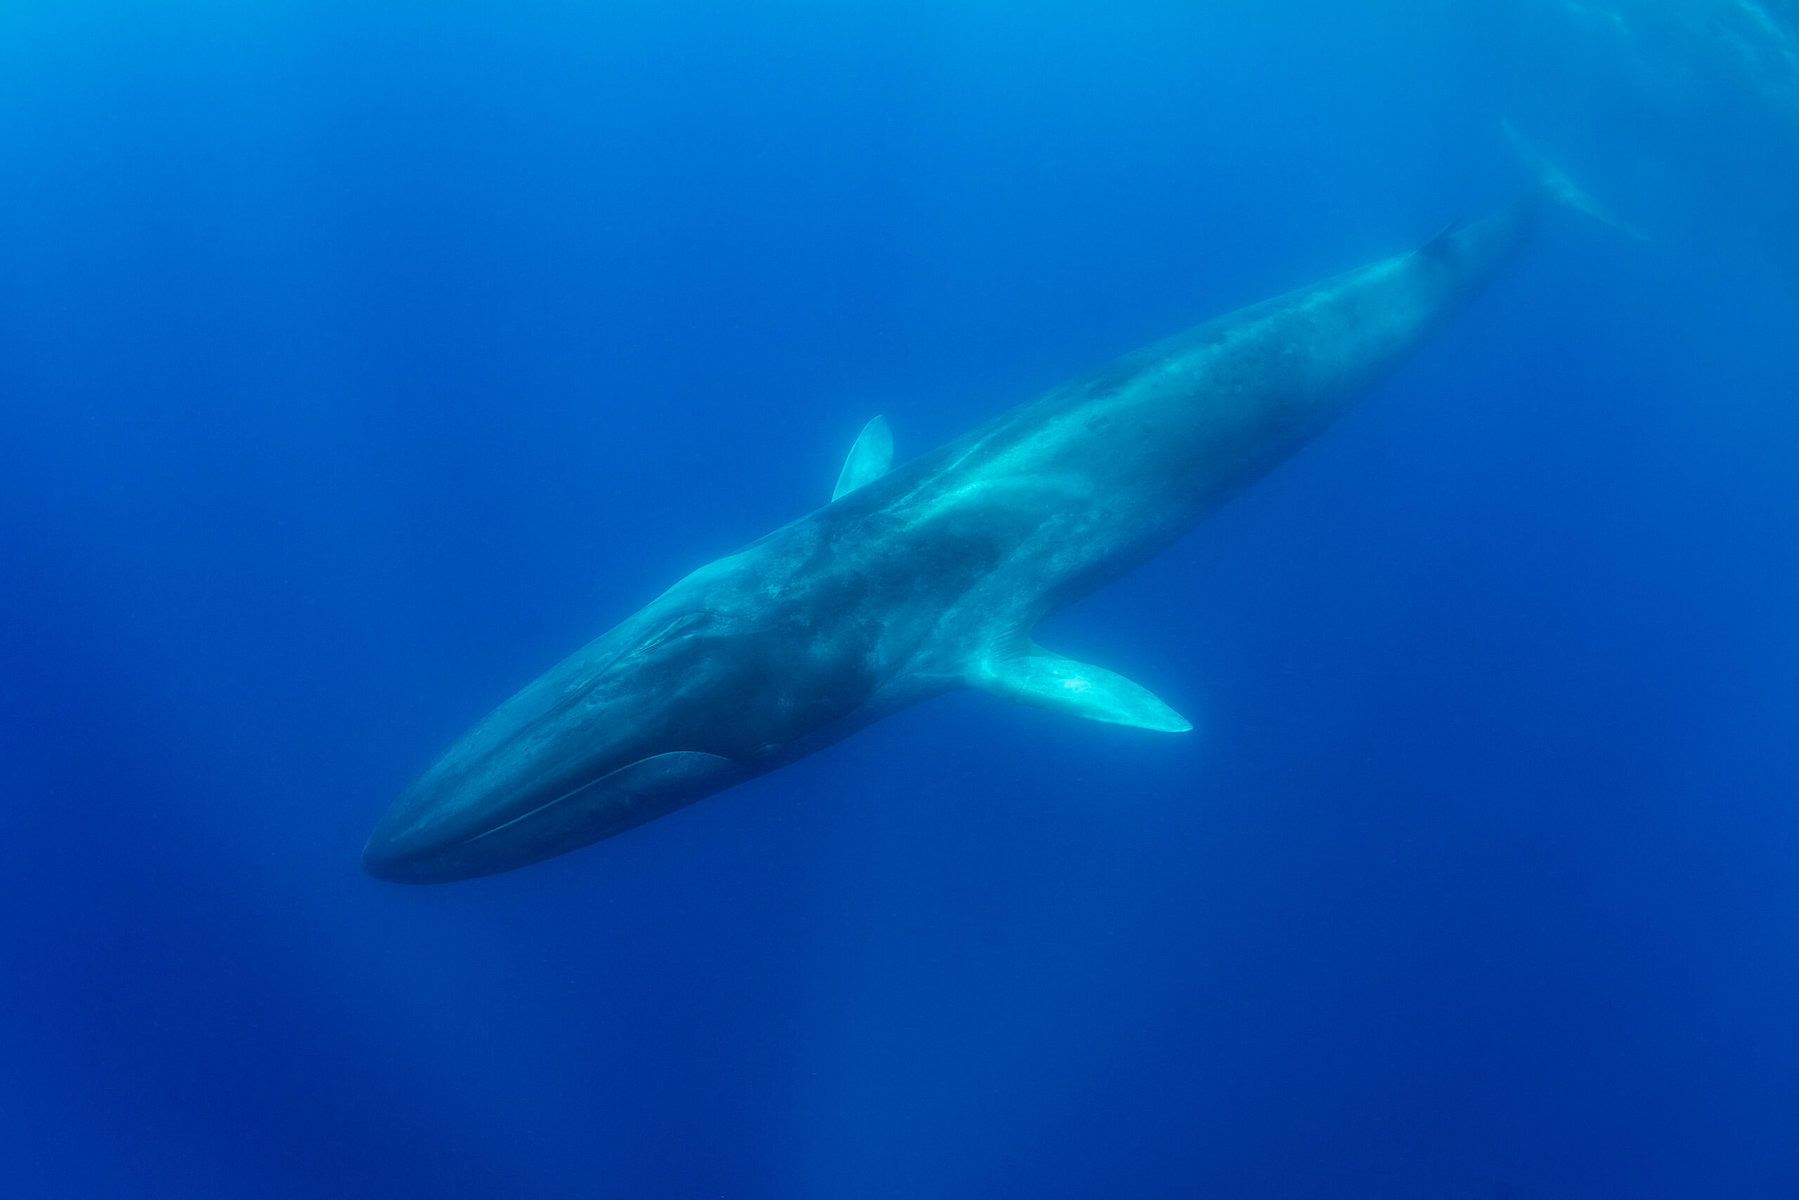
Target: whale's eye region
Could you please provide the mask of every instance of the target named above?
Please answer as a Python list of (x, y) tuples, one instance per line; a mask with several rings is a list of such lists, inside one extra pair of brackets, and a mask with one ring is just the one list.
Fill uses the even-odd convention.
[(687, 639), (720, 626), (722, 622), (718, 614), (710, 610), (697, 610), (679, 614), (645, 639), (638, 647), (638, 654), (647, 654), (669, 643)]
[(676, 614), (654, 627), (652, 632), (634, 645), (628, 645), (618, 650), (615, 657), (602, 671), (608, 674), (643, 666), (656, 659), (659, 653), (679, 648), (684, 644), (725, 629), (726, 623), (716, 611), (701, 609)]

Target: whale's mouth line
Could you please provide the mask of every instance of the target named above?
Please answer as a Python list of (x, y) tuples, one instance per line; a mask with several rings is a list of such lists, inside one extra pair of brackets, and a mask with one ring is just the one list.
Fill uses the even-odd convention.
[(707, 752), (694, 751), (659, 752), (627, 762), (596, 778), (573, 788), (503, 822), (481, 832), (462, 839), (444, 848), (448, 851), (458, 850), (500, 833), (511, 827), (538, 815), (618, 776), (655, 759), (688, 755), (697, 755), (723, 762), (731, 761)]
[(470, 836), (454, 844), (450, 849), (455, 849), (470, 845), (483, 839), (499, 833), (510, 827), (537, 815), (583, 792), (604, 782), (620, 772), (647, 760), (640, 758), (617, 768), (532, 808), (487, 830)]

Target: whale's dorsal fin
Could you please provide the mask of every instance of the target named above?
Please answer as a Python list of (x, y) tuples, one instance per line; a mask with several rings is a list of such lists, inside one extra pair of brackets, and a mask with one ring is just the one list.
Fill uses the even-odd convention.
[(1449, 249), (1449, 240), (1467, 224), (1464, 220), (1457, 219), (1450, 222), (1420, 247), (1416, 253), (1426, 257), (1444, 254)]
[(1163, 732), (1188, 732), (1193, 725), (1142, 686), (1105, 669), (1066, 658), (1027, 642), (1015, 653), (994, 653), (976, 663), (965, 678), (969, 685), (994, 694), (1097, 721)]
[(888, 424), (883, 416), (876, 416), (865, 425), (846, 458), (832, 496), (833, 501), (883, 475), (890, 469), (893, 456), (893, 438)]

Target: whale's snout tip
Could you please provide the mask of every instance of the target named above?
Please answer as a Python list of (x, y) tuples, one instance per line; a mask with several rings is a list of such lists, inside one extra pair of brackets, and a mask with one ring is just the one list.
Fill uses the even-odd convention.
[(389, 882), (422, 882), (418, 867), (418, 857), (403, 842), (378, 829), (364, 845), (361, 856), (361, 866), (364, 873), (373, 878)]
[(431, 836), (416, 826), (391, 813), (377, 827), (364, 845), (361, 856), (362, 870), (372, 878), (388, 882), (419, 884), (457, 881), (487, 872), (461, 859), (439, 838)]

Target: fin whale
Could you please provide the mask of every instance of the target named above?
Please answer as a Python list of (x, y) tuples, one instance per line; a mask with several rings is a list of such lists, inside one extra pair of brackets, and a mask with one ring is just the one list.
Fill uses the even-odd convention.
[(1067, 383), (896, 469), (888, 424), (877, 416), (857, 438), (828, 504), (695, 572), (539, 677), (464, 734), (393, 802), (364, 847), (363, 867), (379, 879), (445, 882), (516, 868), (611, 836), (814, 751), (902, 707), (963, 686), (1072, 715), (1155, 731), (1184, 732), (1193, 726), (1143, 685), (1036, 645), (1031, 629), (1045, 617), (1151, 557), (1314, 437), (1516, 255), (1543, 211), (1557, 205), (1590, 207), (1558, 172), (1542, 169), (1538, 188), (1490, 216), (1452, 226), (1421, 246), (1211, 320)]

